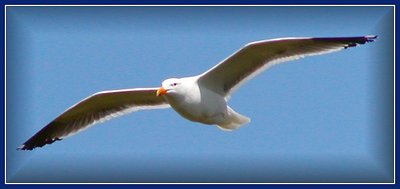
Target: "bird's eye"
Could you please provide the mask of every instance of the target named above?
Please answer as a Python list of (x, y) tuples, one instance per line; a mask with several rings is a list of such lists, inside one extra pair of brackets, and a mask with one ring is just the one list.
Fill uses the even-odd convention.
[(172, 83), (171, 86), (176, 86), (178, 84), (176, 83)]

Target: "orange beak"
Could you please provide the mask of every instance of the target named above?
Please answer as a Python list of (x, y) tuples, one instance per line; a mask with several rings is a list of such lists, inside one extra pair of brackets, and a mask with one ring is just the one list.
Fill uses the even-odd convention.
[(166, 94), (167, 93), (167, 89), (166, 91), (163, 87), (161, 87), (157, 90), (156, 94), (157, 96), (161, 96)]

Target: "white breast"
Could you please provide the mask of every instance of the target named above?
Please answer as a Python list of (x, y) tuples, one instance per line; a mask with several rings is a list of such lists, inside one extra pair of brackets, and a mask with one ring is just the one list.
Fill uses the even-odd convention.
[(195, 83), (188, 83), (180, 87), (182, 88), (176, 92), (178, 93), (171, 95), (165, 95), (166, 100), (167, 100), (173, 109), (177, 112), (183, 117), (189, 120), (206, 124), (210, 124), (214, 125), (223, 122), (227, 114), (227, 105), (224, 97), (216, 93), (198, 85)]

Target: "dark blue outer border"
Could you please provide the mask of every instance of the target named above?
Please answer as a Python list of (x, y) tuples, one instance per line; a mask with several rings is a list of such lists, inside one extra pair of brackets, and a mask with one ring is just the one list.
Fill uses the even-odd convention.
[(240, 5), (251, 4), (274, 4), (278, 5), (291, 4), (316, 4), (320, 5), (327, 4), (331, 5), (332, 4), (395, 4), (395, 0), (382, 0), (378, 1), (366, 0), (365, 1), (359, 0), (334, 0), (336, 1), (329, 0), (325, 1), (319, 0), (279, 0), (281, 1), (273, 0), (213, 0), (205, 0), (201, 1), (189, 0), (147, 0), (149, 1), (142, 0), (138, 0), (134, 1), (130, 0), (84, 0), (61, 0), (57, 1), (45, 0), (36, 1), (28, 0), (5, 0), (3, 4), (164, 4), (162, 5), (169, 4), (173, 5), (180, 4), (190, 5), (191, 4), (195, 5), (208, 4), (236, 4)]
[(337, 188), (346, 189), (359, 188), (368, 189), (383, 188), (381, 189), (397, 188), (397, 184), (395, 185), (305, 185), (264, 185), (260, 184), (254, 185), (255, 184), (249, 185), (244, 184), (238, 185), (220, 185), (222, 184), (215, 185), (211, 184), (203, 185), (193, 185), (189, 184), (179, 185), (97, 185), (81, 185), (76, 185), (6, 185), (1, 187), (10, 188), (30, 188), (34, 189), (51, 188), (64, 189), (75, 188), (73, 189), (80, 188), (100, 189), (119, 188), (141, 188), (155, 188), (176, 189), (199, 188), (207, 188), (207, 189), (211, 188), (239, 189), (246, 188), (253, 189), (270, 188), (274, 188), (283, 189), (287, 188), (314, 189), (318, 188), (331, 189)]
[[(5, 72), (4, 67), (5, 53), (4, 49), (5, 39), (4, 35), (5, 27), (4, 23), (5, 11), (5, 5), (41, 5), (45, 4), (50, 5), (66, 5), (83, 4), (91, 5), (89, 4), (104, 5), (111, 4), (115, 5), (119, 4), (124, 5), (128, 4), (135, 5), (141, 4), (152, 5), (162, 4), (163, 5), (177, 5), (181, 4), (188, 5), (214, 5), (218, 4), (223, 5), (243, 5), (248, 4), (259, 5), (263, 4), (268, 5), (283, 5), (288, 4), (293, 5), (308, 5), (312, 4), (317, 5), (355, 5), (359, 4), (384, 5), (396, 5), (396, 9), (400, 1), (390, 0), (382, 0), (378, 1), (364, 0), (335, 0), (337, 1), (327, 0), (323, 1), (319, 0), (283, 0), (279, 1), (265, 0), (251, 0), (247, 1), (241, 0), (214, 0), (216, 1), (209, 0), (197, 1), (191, 0), (187, 1), (183, 0), (164, 1), (160, 0), (151, 0), (147, 1), (143, 0), (136, 1), (122, 0), (80, 0), (63, 0), (55, 2), (50, 0), (33, 1), (29, 0), (6, 0), (1, 2), (2, 4), (1, 24), (2, 30), (2, 54), (3, 65), (1, 68), (3, 75), (1, 84), (3, 92), (1, 103), (3, 107), (1, 116), (3, 124), (5, 117), (5, 97), (4, 76)], [(254, 184), (248, 185), (244, 184), (238, 185), (220, 185), (222, 184), (214, 185), (210, 184), (204, 185), (192, 185), (190, 184), (178, 185), (102, 185), (98, 184), (94, 185), (81, 185), (77, 184), (71, 185), (33, 185), (5, 184), (5, 170), (4, 156), (5, 151), (4, 146), (4, 123), (3, 127), (0, 131), (2, 137), (1, 154), (2, 163), (0, 165), (2, 169), (0, 188), (35, 188), (39, 189), (54, 188), (60, 189), (73, 188), (82, 188), (80, 187), (98, 189), (115, 187), (120, 188), (168, 188), (172, 189), (183, 188), (228, 188), (232, 189), (243, 188), (301, 188), (305, 189), (314, 188), (323, 188), (327, 189), (338, 188), (361, 188), (365, 189), (376, 188), (397, 188), (399, 184), (386, 184), (366, 185), (345, 184), (321, 185), (317, 184), (311, 185), (270, 185)], [(395, 49), (396, 57), (400, 57), (398, 48)], [(396, 13), (396, 26), (399, 25), (399, 18)], [(399, 44), (399, 38), (396, 38), (396, 44)], [(396, 151), (398, 151), (398, 145), (396, 140)], [(397, 64), (396, 73), (400, 68)], [(400, 131), (397, 127), (396, 136)], [(396, 183), (399, 182), (396, 175)], [(395, 84), (397, 89), (399, 84)], [(397, 153), (396, 155), (396, 161), (398, 158)], [(399, 167), (398, 163), (395, 170)], [(400, 83), (398, 80), (396, 83)]]

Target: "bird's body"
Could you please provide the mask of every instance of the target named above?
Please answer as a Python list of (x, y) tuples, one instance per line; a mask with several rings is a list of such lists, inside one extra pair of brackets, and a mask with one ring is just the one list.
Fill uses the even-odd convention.
[[(206, 124), (216, 124), (220, 121), (217, 120), (222, 120), (226, 113), (226, 102), (224, 98), (216, 93), (205, 88), (201, 89), (197, 83), (197, 78), (193, 77), (189, 78), (183, 78), (182, 81), (189, 81), (180, 85), (181, 90), (175, 93), (170, 92), (170, 95), (164, 95), (164, 97), (174, 110), (180, 114), (180, 115), (189, 120)], [(189, 95), (181, 95), (183, 94), (191, 94)]]
[(99, 92), (79, 102), (68, 109), (43, 128), (23, 144), (19, 149), (29, 150), (49, 144), (83, 130), (94, 124), (128, 112), (143, 109), (150, 109), (171, 107), (179, 114), (188, 120), (209, 125), (215, 125), (224, 130), (234, 130), (247, 123), (251, 120), (236, 112), (227, 105), (228, 96), (243, 83), (272, 65), (306, 56), (317, 55), (336, 51), (373, 41), (377, 36), (364, 36), (360, 37), (318, 38), (285, 38), (253, 42), (246, 45), (218, 64), (200, 75), (182, 78), (174, 78), (165, 80), (160, 88), (137, 88)]
[(227, 102), (225, 97), (199, 84), (199, 77), (186, 77), (188, 78), (174, 79), (170, 79), (163, 82), (163, 88), (174, 88), (174, 90), (170, 90), (168, 94), (163, 96), (172, 108), (183, 117), (191, 121), (197, 122), (209, 125), (217, 125), (224, 130), (232, 130), (250, 121), (249, 119), (237, 113), (227, 106)]

